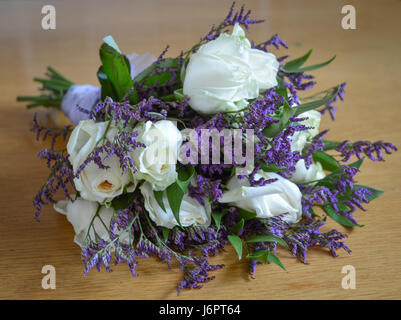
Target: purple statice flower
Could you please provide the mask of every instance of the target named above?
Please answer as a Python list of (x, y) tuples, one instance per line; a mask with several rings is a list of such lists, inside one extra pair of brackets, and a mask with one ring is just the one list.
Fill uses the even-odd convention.
[(314, 137), (310, 143), (306, 144), (306, 145), (303, 151), (303, 156), (301, 157), (305, 160), (305, 164), (308, 169), (310, 165), (311, 165), (313, 160), (312, 161), (313, 154), (317, 151), (323, 150), (324, 146), (323, 137), (326, 136), (329, 131), (330, 130), (324, 130)]
[(236, 2), (234, 1), (227, 15), (223, 21), (217, 26), (213, 25), (211, 29), (205, 36), (201, 38), (201, 43), (205, 41), (210, 41), (216, 39), (224, 31), (226, 27), (232, 26), (238, 23), (243, 26), (248, 30), (250, 25), (260, 23), (265, 20), (256, 20), (250, 18), (251, 12), (249, 9), (246, 13), (243, 5), (239, 11), (235, 11)]
[[(324, 113), (329, 112), (330, 115), (332, 120), (335, 120), (335, 112), (337, 109), (334, 105), (338, 100), (339, 99), (342, 101), (344, 101), (345, 89), (346, 83), (342, 83), (340, 86), (337, 94), (333, 100), (327, 104), (321, 109), (318, 111), (322, 113), (320, 114), (326, 114)], [(336, 90), (337, 90), (337, 88), (333, 89)]]
[[(269, 52), (269, 49), (267, 49), (271, 46), (273, 46), (277, 49), (280, 49), (280, 47), (284, 47), (284, 48), (288, 49), (288, 47), (284, 40), (282, 40), (280, 39), (278, 34), (275, 34), (268, 40), (257, 45), (252, 42), (252, 46), (253, 48), (267, 52)], [(280, 63), (283, 59), (280, 61), (279, 61)]]
[(35, 210), (35, 219), (39, 221), (39, 216), (44, 205), (53, 204), (56, 202), (54, 199), (55, 194), (61, 189), (65, 196), (71, 200), (68, 189), (68, 185), (74, 186), (73, 180), (74, 178), (73, 169), (63, 149), (61, 152), (52, 150), (44, 149), (38, 155), (39, 158), (46, 160), (46, 163), (51, 172), (48, 178), (34, 198), (33, 203)]
[(31, 131), (35, 133), (36, 135), (36, 139), (38, 140), (40, 139), (40, 135), (43, 134), (42, 137), (43, 142), (44, 141), (51, 137), (51, 145), (50, 149), (53, 150), (56, 142), (58, 138), (62, 138), (65, 141), (67, 137), (72, 130), (72, 126), (70, 125), (65, 126), (63, 129), (53, 129), (45, 127), (39, 124), (37, 119), (37, 115), (35, 112), (33, 119), (33, 125), (31, 129)]
[(392, 143), (380, 141), (374, 142), (363, 140), (352, 143), (346, 140), (334, 149), (341, 153), (342, 161), (344, 162), (348, 162), (352, 156), (356, 155), (358, 159), (362, 159), (362, 155), (366, 155), (370, 159), (373, 161), (384, 161), (383, 156), (383, 150), (386, 154), (390, 154), (394, 151), (397, 151), (397, 147)]
[(189, 188), (188, 192), (190, 196), (196, 199), (203, 205), (204, 203), (204, 199), (210, 199), (211, 202), (215, 202), (222, 197), (223, 192), (220, 187), (221, 181), (203, 177), (201, 174), (197, 174), (196, 178), (196, 182), (195, 186), (191, 184)]
[(308, 223), (291, 226), (291, 232), (287, 232), (284, 237), (284, 239), (290, 247), (292, 252), (292, 255), (301, 259), (301, 261), (307, 264), (306, 255), (309, 248), (318, 245), (329, 249), (333, 257), (337, 256), (336, 251), (341, 248), (345, 250), (348, 254), (352, 252), (342, 240), (347, 237), (347, 236), (336, 230), (332, 230), (328, 232), (322, 232), (318, 229), (325, 225), (325, 219), (321, 219), (308, 222)]

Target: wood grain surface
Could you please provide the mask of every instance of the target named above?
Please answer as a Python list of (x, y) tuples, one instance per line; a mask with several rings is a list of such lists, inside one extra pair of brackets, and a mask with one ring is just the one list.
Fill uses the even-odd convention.
[[(175, 287), (182, 278), (181, 273), (152, 258), (141, 260), (137, 270), (139, 277), (133, 278), (125, 264), (114, 267), (112, 273), (92, 271), (84, 278), (79, 247), (73, 243), (73, 229), (64, 217), (49, 207), (42, 214), (40, 224), (33, 220), (32, 198), (48, 174), (44, 164), (35, 155), (48, 144), (36, 141), (29, 130), (34, 111), (25, 109), (24, 105), (15, 101), (18, 94), (37, 94), (37, 85), (32, 82), (32, 78), (43, 74), (47, 65), (51, 65), (75, 82), (97, 84), (96, 73), (99, 64), (98, 49), (104, 36), (112, 33), (123, 52), (150, 52), (157, 55), (170, 43), (169, 56), (175, 56), (183, 49), (188, 48), (225, 16), (231, 1), (202, 0), (96, 1), (0, 1), (0, 211), (0, 299), (177, 299)], [(315, 72), (319, 90), (346, 81), (346, 101), (338, 105), (337, 122), (324, 117), (321, 128), (331, 127), (329, 138), (334, 140), (361, 139), (391, 141), (401, 147), (401, 59), (400, 23), (401, 2), (397, 0), (355, 1), (310, 0), (306, 1), (256, 1), (245, 1), (257, 18), (265, 18), (266, 22), (253, 28), (248, 38), (261, 42), (277, 32), (288, 43), (291, 56), (296, 57), (314, 47), (311, 63), (323, 62), (337, 53), (337, 59), (329, 66)], [(368, 212), (357, 212), (357, 219), (365, 227), (347, 231), (330, 221), (326, 229), (334, 227), (349, 234), (347, 241), (352, 250), (352, 255), (339, 251), (339, 257), (332, 258), (326, 249), (316, 248), (309, 251), (309, 265), (304, 265), (283, 249), (278, 255), (287, 268), (287, 273), (274, 265), (265, 265), (257, 268), (255, 281), (249, 278), (247, 261), (238, 262), (232, 247), (213, 259), (211, 263), (224, 263), (226, 268), (212, 273), (217, 278), (199, 290), (184, 290), (178, 299), (401, 299), (401, 190), (400, 151), (381, 163), (364, 162), (358, 181), (385, 191), (384, 195), (368, 206)], [(348, 31), (341, 28), (341, 7), (346, 4), (355, 4), (357, 29)], [(41, 30), (41, 7), (52, 3), (56, 9), (56, 30)], [(41, 288), (42, 267), (48, 264), (56, 267), (56, 290), (45, 290)], [(356, 268), (356, 290), (344, 290), (341, 285), (342, 269), (347, 264)], [(37, 109), (42, 120), (50, 116), (45, 109)]]

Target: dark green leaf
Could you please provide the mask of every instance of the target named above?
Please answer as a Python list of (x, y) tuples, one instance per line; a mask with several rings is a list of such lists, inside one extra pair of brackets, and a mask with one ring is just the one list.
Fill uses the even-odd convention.
[(243, 209), (241, 208), (237, 208), (239, 212), (241, 217), (245, 220), (248, 220), (252, 219), (256, 217), (256, 213), (255, 212), (251, 212)]
[(115, 94), (112, 98), (116, 100), (121, 101), (125, 97), (132, 91), (129, 98), (131, 101), (136, 103), (138, 100), (136, 93), (133, 87), (133, 83), (131, 77), (129, 60), (126, 57), (113, 47), (106, 43), (103, 43), (100, 49), (100, 57), (102, 64), (102, 72), (107, 76), (107, 80), (110, 82), (112, 87)]
[(285, 168), (278, 167), (276, 164), (271, 164), (268, 166), (265, 164), (264, 163), (261, 167), (262, 170), (266, 172), (280, 172), (285, 170)]
[(365, 158), (364, 157), (360, 159), (348, 165), (348, 166), (353, 168), (357, 168), (359, 169), (363, 162)]
[(165, 227), (161, 227), (162, 229), (163, 237), (165, 242), (167, 242), (171, 229)]
[(114, 97), (117, 95), (116, 94), (111, 83), (104, 72), (102, 66), (100, 66), (98, 71), (97, 74), (98, 79), (101, 85), (101, 99), (103, 100), (107, 97)]
[(261, 261), (261, 262), (266, 264), (268, 262), (267, 257), (268, 259), (268, 250), (257, 250), (251, 254), (248, 254), (247, 257), (249, 259)]
[(227, 212), (223, 212), (219, 213), (215, 212), (212, 212), (211, 214), (214, 221), (217, 227), (217, 231), (221, 230), (220, 229), (221, 223), (221, 221), (223, 217)]
[(193, 166), (186, 166), (188, 167), (183, 167), (178, 170), (178, 172), (177, 183), (184, 193), (186, 193), (187, 189), (188, 186), (195, 172), (195, 170)]
[(236, 224), (231, 227), (230, 226), (230, 231), (233, 233), (238, 233), (243, 229), (245, 221), (242, 217), (241, 220), (236, 223)]
[(184, 193), (180, 186), (176, 182), (167, 187), (166, 192), (168, 202), (175, 218), (179, 225), (182, 227), (179, 216), (180, 210), (181, 205), (184, 194)]
[(307, 60), (311, 54), (313, 50), (311, 48), (306, 54), (301, 57), (295, 59), (288, 62), (284, 65), (284, 68), (286, 72), (295, 72), (292, 70), (298, 70)]
[(271, 234), (269, 235), (259, 235), (251, 237), (246, 240), (246, 242), (250, 243), (255, 242), (277, 242), (286, 247), (288, 247), (287, 243), (281, 238)]
[(335, 92), (330, 95), (325, 95), (327, 96), (321, 99), (305, 103), (298, 106), (292, 108), (295, 115), (298, 115), (311, 110), (315, 109), (319, 107), (327, 104), (333, 100), (336, 96), (338, 93), (340, 86), (337, 86)]
[(305, 72), (310, 71), (321, 68), (331, 63), (336, 57), (337, 56), (333, 56), (332, 58), (325, 62), (313, 65), (307, 67), (301, 68), (294, 70), (290, 71), (286, 70), (287, 73)]
[(344, 226), (349, 227), (353, 227), (358, 225), (344, 216), (338, 213), (333, 209), (331, 205), (326, 205), (323, 207), (326, 213), (334, 220), (338, 223)]
[(165, 205), (164, 207), (163, 197), (164, 191), (154, 191), (154, 196), (157, 202), (163, 211), (166, 212)]
[(130, 193), (123, 194), (115, 198), (111, 201), (111, 206), (115, 211), (120, 210), (127, 209), (132, 203), (135, 198), (135, 196), (134, 192)]
[(269, 251), (268, 253), (267, 260), (270, 262), (275, 264), (279, 266), (284, 270), (286, 270), (285, 268), (278, 257), (276, 255)]
[(342, 142), (330, 141), (326, 140), (322, 140), (324, 144), (324, 149), (323, 149), (324, 151), (331, 150), (332, 150), (339, 146)]
[(152, 74), (157, 67), (163, 68), (167, 67), (169, 68), (178, 69), (179, 63), (180, 63), (178, 58), (167, 58), (158, 64), (154, 63), (139, 74), (134, 78), (134, 82), (141, 83), (145, 84), (145, 86), (152, 86), (158, 83), (161, 85), (165, 83), (171, 79), (171, 72), (157, 72), (157, 74), (153, 75)]
[(243, 244), (241, 238), (236, 235), (229, 235), (228, 238), (229, 241), (232, 245), (236, 251), (239, 258), (240, 261), (242, 257)]
[(324, 170), (333, 171), (334, 171), (340, 168), (341, 167), (337, 160), (336, 160), (330, 155), (322, 151), (317, 150), (313, 155), (313, 160), (316, 162), (320, 162)]
[(284, 103), (282, 111), (280, 116), (279, 117), (279, 121), (271, 124), (263, 130), (263, 135), (268, 138), (274, 137), (278, 135), (281, 132), (288, 126), (290, 117), (292, 116), (295, 109), (290, 107), (288, 103), (285, 100)]

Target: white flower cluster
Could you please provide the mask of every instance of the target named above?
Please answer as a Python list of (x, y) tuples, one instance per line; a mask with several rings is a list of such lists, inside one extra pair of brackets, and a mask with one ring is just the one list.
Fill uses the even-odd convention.
[[(126, 192), (134, 192), (138, 187), (144, 198), (144, 205), (151, 219), (159, 226), (172, 228), (178, 224), (165, 195), (162, 200), (166, 210), (162, 210), (153, 192), (164, 190), (178, 179), (176, 169), (179, 151), (183, 138), (181, 133), (173, 122), (166, 120), (161, 121), (141, 123), (131, 130), (139, 133), (136, 140), (144, 145), (135, 149), (132, 153), (132, 158), (137, 170), (128, 170), (124, 174), (117, 156), (100, 155), (107, 169), (100, 169), (95, 163), (89, 163), (74, 182), (80, 197), (73, 202), (65, 200), (55, 204), (56, 210), (67, 215), (67, 219), (71, 222), (76, 233), (76, 243), (83, 245), (83, 235), (88, 232), (89, 226), (98, 206), (102, 206), (98, 214), (109, 223), (113, 212), (108, 206), (114, 198)], [(192, 108), (202, 114), (212, 114), (225, 111), (237, 111), (248, 105), (250, 100), (257, 98), (260, 92), (276, 86), (279, 63), (273, 54), (252, 48), (242, 29), (236, 24), (232, 34), (222, 34), (216, 39), (202, 46), (191, 57), (185, 72), (183, 87), (183, 93), (190, 98), (189, 103)], [(307, 168), (301, 159), (296, 165), (296, 171), (289, 180), (275, 173), (258, 172), (255, 178), (278, 179), (273, 183), (258, 187), (251, 187), (247, 179), (239, 179), (236, 175), (227, 182), (227, 190), (219, 200), (220, 203), (227, 203), (256, 213), (257, 217), (266, 218), (282, 215), (290, 223), (297, 223), (302, 216), (301, 193), (296, 183), (304, 183), (320, 179), (325, 175), (319, 162)], [(95, 148), (106, 141), (114, 142), (118, 129), (108, 122), (95, 122), (91, 120), (81, 120), (73, 131), (66, 148), (75, 173)], [(208, 226), (211, 222), (211, 207), (208, 199), (203, 206), (195, 199), (185, 195), (181, 204), (179, 215), (181, 223), (184, 227), (194, 225)], [(292, 139), (292, 150), (301, 152), (305, 145), (317, 134), (320, 121), (320, 112), (310, 111), (299, 116), (309, 118), (302, 123), (311, 129), (295, 133)], [(108, 240), (108, 234), (100, 232), (100, 236)]]

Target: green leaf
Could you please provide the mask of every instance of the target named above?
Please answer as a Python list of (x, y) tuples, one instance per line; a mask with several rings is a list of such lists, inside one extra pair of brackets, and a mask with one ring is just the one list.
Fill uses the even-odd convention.
[(285, 168), (279, 167), (275, 164), (271, 164), (268, 166), (265, 164), (264, 163), (261, 167), (262, 170), (266, 172), (280, 172), (285, 170)]
[(328, 215), (334, 220), (338, 223), (344, 226), (349, 227), (353, 227), (358, 225), (344, 216), (338, 213), (333, 209), (331, 205), (325, 205), (323, 208)]
[(161, 227), (162, 229), (163, 237), (165, 242), (167, 242), (171, 229), (165, 227)]
[(241, 220), (239, 220), (236, 224), (231, 227), (230, 226), (230, 231), (233, 233), (238, 233), (243, 229), (245, 221), (242, 217)]
[(115, 198), (111, 201), (111, 207), (116, 211), (126, 209), (130, 206), (135, 198), (135, 193), (133, 192), (131, 193), (126, 193), (119, 196)]
[(357, 168), (359, 169), (363, 162), (365, 158), (364, 157), (360, 159), (348, 165), (348, 166), (353, 168)]
[(251, 254), (248, 254), (247, 257), (249, 259), (261, 261), (261, 262), (266, 264), (268, 262), (267, 257), (268, 259), (268, 254), (269, 250), (264, 250), (260, 249), (262, 250), (257, 250)]
[(142, 83), (148, 86), (153, 86), (157, 82), (161, 85), (167, 81), (171, 79), (171, 72), (161, 72), (155, 75), (151, 76), (157, 67), (163, 68), (167, 67), (169, 68), (178, 69), (179, 63), (180, 63), (178, 58), (167, 58), (163, 60), (158, 64), (154, 63), (147, 68), (139, 74), (134, 78), (134, 82), (138, 83)]
[(241, 208), (237, 208), (239, 213), (240, 213), (240, 216), (245, 220), (249, 220), (255, 218), (257, 216), (255, 212), (251, 212), (243, 209)]
[(284, 65), (284, 70), (287, 72), (296, 72), (292, 70), (298, 70), (307, 60), (311, 54), (313, 50), (311, 48), (306, 54), (300, 57), (295, 59), (288, 62)]
[(178, 170), (177, 184), (178, 184), (184, 193), (186, 193), (187, 189), (188, 186), (191, 180), (195, 173), (195, 170), (193, 166), (186, 166), (188, 167), (183, 167)]
[(284, 266), (281, 262), (279, 258), (276, 255), (269, 251), (267, 257), (267, 261), (275, 264), (282, 268), (284, 270), (286, 270)]
[(240, 261), (242, 257), (243, 244), (241, 238), (236, 235), (229, 235), (228, 238), (229, 241), (232, 245), (236, 251), (239, 259)]
[(174, 96), (177, 100), (181, 101), (181, 100), (185, 99), (185, 95), (183, 93), (183, 88), (181, 88), (174, 91)]
[(164, 191), (154, 191), (154, 196), (158, 204), (164, 212), (166, 212), (165, 205), (164, 207), (163, 197)]
[(298, 115), (303, 113), (317, 108), (330, 102), (335, 98), (338, 93), (340, 86), (337, 86), (335, 92), (332, 94), (325, 97), (321, 99), (305, 103), (298, 106), (292, 108), (295, 115)]
[(341, 168), (341, 167), (337, 160), (336, 160), (330, 155), (322, 151), (319, 150), (315, 152), (312, 157), (315, 162), (320, 162), (324, 170), (333, 171), (337, 170), (337, 169)]
[(288, 100), (288, 94), (287, 89), (283, 84), (283, 79), (278, 76), (277, 77), (277, 82), (278, 84), (275, 90), (277, 94), (283, 97), (284, 97), (285, 100)]
[(189, 166), (185, 167), (179, 168), (176, 182), (167, 187), (166, 192), (167, 198), (172, 211), (174, 216), (181, 227), (182, 227), (181, 223), (179, 219), (179, 214), (182, 200), (187, 191), (188, 186), (195, 172), (194, 166)]
[[(120, 101), (132, 90), (132, 92), (129, 97), (130, 101), (136, 103), (138, 99), (137, 95), (133, 87), (133, 82), (131, 78), (130, 68), (130, 64), (127, 58), (112, 46), (106, 43), (103, 43), (100, 49), (100, 57), (102, 64), (102, 71), (107, 77), (107, 81), (109, 81), (115, 95), (111, 97), (115, 100)], [(101, 81), (102, 87), (103, 90), (103, 84)]]
[(227, 212), (223, 212), (219, 213), (215, 212), (212, 212), (211, 214), (214, 221), (217, 227), (217, 231), (219, 231), (220, 230), (221, 222), (222, 219)]
[(336, 57), (337, 56), (333, 56), (332, 58), (322, 63), (317, 64), (302, 68), (301, 68), (294, 70), (290, 70), (292, 71), (284, 70), (288, 73), (292, 73), (305, 72), (315, 70), (323, 67), (331, 63)]
[(324, 144), (324, 149), (323, 149), (324, 151), (331, 150), (332, 150), (339, 146), (342, 142), (333, 141), (323, 140), (322, 140)]
[(179, 216), (180, 210), (181, 205), (184, 194), (184, 193), (179, 185), (176, 182), (167, 187), (166, 192), (168, 202), (175, 218), (179, 225), (182, 227)]
[(286, 247), (288, 247), (287, 243), (281, 238), (271, 234), (269, 235), (259, 235), (251, 237), (246, 240), (247, 243), (258, 242), (276, 242)]
[(280, 116), (279, 117), (279, 121), (271, 124), (263, 130), (263, 135), (268, 138), (274, 137), (278, 135), (281, 132), (288, 126), (290, 117), (293, 115), (294, 110), (295, 109), (290, 107), (286, 100), (284, 103), (282, 111)]
[(97, 75), (99, 82), (101, 85), (101, 99), (103, 100), (107, 97), (112, 97), (112, 98), (116, 96), (116, 93), (115, 93), (112, 85), (107, 76), (104, 72), (103, 70), (103, 66), (100, 66), (98, 70)]

